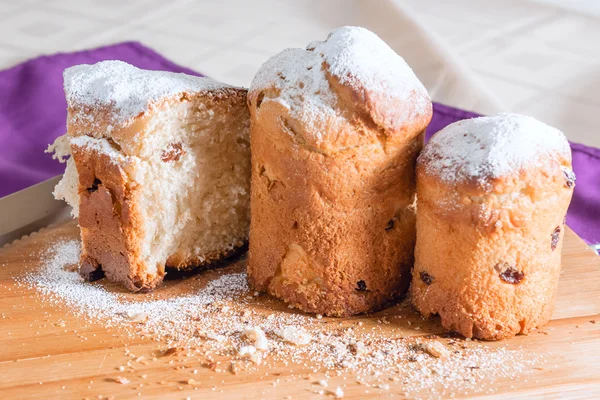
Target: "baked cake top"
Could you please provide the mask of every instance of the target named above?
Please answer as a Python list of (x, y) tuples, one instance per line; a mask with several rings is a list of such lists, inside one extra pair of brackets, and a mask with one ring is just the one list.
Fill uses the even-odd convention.
[(77, 65), (66, 69), (63, 74), (64, 80), (64, 88), (69, 108), (85, 106), (107, 108), (112, 111), (112, 121), (116, 124), (124, 124), (148, 110), (151, 105), (169, 97), (183, 93), (190, 93), (210, 91), (217, 91), (232, 87), (212, 80), (208, 78), (192, 76), (186, 74), (161, 71), (143, 70), (121, 61), (104, 61), (89, 65)]
[(504, 113), (493, 116), (474, 118), (456, 122), (443, 129), (433, 136), (419, 157), (419, 163), (426, 161), (425, 167), (428, 173), (439, 177), (446, 182), (452, 182), (474, 180), (479, 181), (488, 178), (497, 178), (509, 175), (526, 168), (540, 164), (556, 155), (570, 163), (571, 153), (569, 144), (564, 134), (558, 130), (531, 117), (515, 114)]
[[(331, 75), (343, 86), (351, 89), (354, 94), (356, 103), (365, 103), (370, 111), (379, 119), (377, 123), (396, 129), (416, 119), (430, 119), (422, 117), (431, 115), (431, 100), (425, 88), (405, 61), (374, 33), (364, 28), (347, 26), (333, 31), (325, 41), (310, 43), (306, 49), (287, 49), (270, 59), (260, 68), (251, 85), (250, 91), (254, 93), (274, 89), (278, 92), (277, 98), (266, 97), (264, 101), (277, 101), (290, 110), (290, 115), (300, 121), (327, 126), (340, 117), (337, 105), (338, 95), (328, 79)], [(317, 140), (322, 140), (326, 131), (322, 129)]]
[[(328, 71), (339, 79), (342, 84), (350, 86), (357, 90), (369, 90), (385, 96), (391, 99), (414, 100), (412, 106), (419, 112), (424, 112), (430, 101), (429, 95), (425, 88), (404, 59), (400, 56), (373, 32), (361, 27), (343, 27), (333, 31), (325, 41), (317, 41), (307, 45), (307, 50), (320, 54), (328, 66)], [(421, 95), (415, 97), (415, 93)]]

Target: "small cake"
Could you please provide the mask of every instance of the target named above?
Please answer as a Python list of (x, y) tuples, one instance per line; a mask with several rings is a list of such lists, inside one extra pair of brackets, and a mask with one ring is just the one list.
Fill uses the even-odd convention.
[(72, 204), (74, 216), (78, 216), (82, 241), (81, 272), (87, 279), (104, 273), (109, 280), (121, 284), (131, 291), (150, 290), (162, 281), (166, 267), (185, 269), (207, 266), (233, 254), (247, 243), (249, 224), (249, 194), (250, 174), (249, 115), (246, 103), (246, 91), (204, 78), (166, 72), (142, 70), (120, 61), (106, 61), (91, 65), (81, 65), (69, 68), (64, 73), (64, 85), (68, 105), (67, 134), (57, 140), (51, 148), (61, 158), (70, 154), (65, 174), (55, 190), (55, 196)]
[(547, 323), (551, 316), (561, 267), (561, 251), (565, 227), (565, 217), (573, 191), (575, 177), (572, 170), (570, 146), (561, 132), (530, 117), (511, 114), (502, 114), (494, 116), (470, 119), (454, 123), (434, 135), (419, 157), (417, 167), (417, 193), (418, 197), (417, 238), (411, 295), (414, 304), (424, 317), (439, 313), (443, 327), (471, 338), (497, 340), (528, 332)]
[(345, 316), (377, 310), (406, 292), (409, 284), (415, 243), (415, 161), (423, 145), (424, 132), (432, 116), (431, 100), (426, 90), (403, 59), (373, 33), (363, 28), (343, 27), (332, 32), (326, 41), (312, 43), (305, 49), (288, 49), (268, 60), (260, 69), (252, 82), (248, 97), (251, 116), (252, 169), (251, 222), (248, 267), (249, 284), (257, 291), (267, 292), (304, 311), (334, 316)]

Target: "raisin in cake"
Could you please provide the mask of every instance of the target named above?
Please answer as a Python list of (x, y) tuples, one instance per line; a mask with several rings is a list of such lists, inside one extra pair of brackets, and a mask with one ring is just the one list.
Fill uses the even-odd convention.
[(166, 72), (142, 70), (118, 61), (106, 61), (91, 65), (81, 65), (69, 68), (64, 72), (65, 90), (68, 106), (67, 134), (55, 142), (54, 149), (59, 156), (71, 155), (63, 178), (55, 190), (55, 196), (72, 204), (74, 215), (79, 217), (82, 241), (81, 273), (89, 278), (102, 270), (109, 280), (120, 283), (132, 291), (153, 289), (165, 276), (165, 266), (183, 269), (205, 266), (229, 256), (244, 245), (248, 238), (249, 218), (250, 151), (249, 146), (249, 115), (246, 103), (246, 91), (204, 78)]
[(573, 191), (574, 181), (569, 144), (562, 133), (532, 118), (513, 114), (501, 114), (457, 122), (437, 133), (425, 147), (418, 160), (417, 173), (418, 210), (417, 217), (417, 240), (411, 294), (414, 305), (425, 316), (439, 314), (444, 327), (470, 337), (485, 339), (501, 339), (528, 332), (546, 323), (551, 317), (561, 266), (561, 251), (565, 228), (564, 221)]
[(251, 223), (248, 268), (249, 282), (254, 289), (268, 292), (304, 311), (336, 316), (343, 316), (376, 310), (403, 294), (408, 289), (415, 242), (415, 163), (423, 144), (424, 131), (432, 116), (432, 106), (428, 93), (403, 59), (373, 33), (363, 28), (343, 27), (332, 32), (326, 41), (312, 43), (305, 49), (288, 49), (269, 60), (263, 65), (252, 82), (248, 97), (251, 115), (252, 175)]

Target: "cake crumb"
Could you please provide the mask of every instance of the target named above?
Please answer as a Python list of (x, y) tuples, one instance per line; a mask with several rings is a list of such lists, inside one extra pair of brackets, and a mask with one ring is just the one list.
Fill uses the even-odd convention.
[(259, 365), (262, 363), (262, 356), (259, 352), (253, 353), (255, 354), (250, 355), (249, 360), (254, 363), (254, 364)]
[(207, 339), (216, 341), (220, 343), (224, 342), (228, 339), (227, 338), (226, 336), (220, 334), (216, 334), (212, 332), (201, 332), (200, 331), (199, 336), (204, 338)]
[(238, 353), (240, 356), (251, 355), (255, 353), (257, 351), (256, 347), (249, 345), (251, 346), (243, 346), (239, 349)]
[(299, 346), (306, 345), (311, 342), (312, 338), (310, 334), (307, 333), (305, 329), (301, 328), (297, 328), (293, 326), (287, 326), (280, 330), (275, 332), (279, 337), (292, 344)]
[(130, 319), (133, 322), (139, 323), (143, 323), (147, 322), (149, 317), (148, 314), (144, 313), (138, 313), (136, 314), (131, 316)]
[(254, 346), (257, 350), (261, 350), (266, 351), (269, 347), (269, 342), (263, 330), (257, 326), (253, 328), (249, 328), (244, 331), (244, 335), (249, 339), (254, 341)]
[(177, 355), (183, 352), (183, 349), (175, 347), (169, 347), (163, 354), (163, 356), (172, 356)]
[(230, 367), (229, 369), (232, 374), (236, 375), (239, 373), (244, 370), (244, 369), (240, 363), (236, 362), (231, 362)]
[(429, 341), (425, 342), (421, 342), (419, 346), (422, 350), (426, 352), (432, 356), (438, 358), (442, 358), (447, 357), (450, 353), (449, 349), (439, 341)]

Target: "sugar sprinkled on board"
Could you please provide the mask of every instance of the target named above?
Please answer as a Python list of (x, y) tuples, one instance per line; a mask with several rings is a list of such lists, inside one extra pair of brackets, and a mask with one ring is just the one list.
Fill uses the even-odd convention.
[[(165, 354), (187, 353), (196, 347), (217, 357), (233, 358), (229, 369), (217, 360), (211, 363), (216, 371), (239, 371), (264, 364), (275, 366), (279, 363), (305, 365), (309, 363), (315, 372), (320, 368), (339, 374), (353, 374), (363, 377), (359, 380), (377, 388), (388, 387), (391, 381), (401, 386), (404, 392), (411, 394), (427, 393), (435, 387), (439, 395), (471, 390), (476, 393), (480, 382), (484, 380), (487, 384), (498, 379), (514, 379), (541, 361), (539, 357), (520, 350), (509, 350), (504, 347), (494, 349), (480, 344), (468, 344), (462, 341), (437, 338), (438, 348), (442, 343), (448, 351), (448, 356), (438, 358), (430, 356), (424, 349), (423, 342), (430, 339), (383, 334), (381, 329), (391, 329), (388, 325), (376, 324), (372, 329), (355, 323), (329, 323), (325, 318), (320, 320), (308, 315), (266, 308), (248, 287), (246, 274), (239, 269), (214, 271), (216, 277), (187, 294), (157, 299), (152, 294), (141, 298), (108, 291), (99, 284), (84, 282), (74, 268), (79, 260), (80, 245), (78, 240), (63, 240), (57, 242), (42, 255), (43, 263), (40, 270), (23, 275), (19, 282), (35, 288), (44, 295), (42, 299), (58, 305), (67, 305), (72, 313), (90, 321), (102, 321), (105, 325), (117, 327), (133, 337), (148, 335), (166, 344), (168, 349)], [(387, 381), (387, 376), (401, 379)]]
[(531, 117), (514, 114), (504, 113), (493, 116), (474, 118), (456, 122), (448, 126), (434, 135), (425, 147), (419, 158), (419, 163), (424, 164), (428, 173), (439, 177), (446, 182), (453, 182), (473, 179), (482, 180), (491, 177), (499, 177), (542, 162), (553, 152), (570, 161), (571, 157), (570, 147), (566, 138), (561, 132)]
[(90, 65), (86, 64), (73, 66), (63, 72), (65, 93), (69, 107), (77, 106), (110, 107), (114, 110), (112, 124), (125, 124), (133, 118), (146, 111), (151, 104), (162, 99), (182, 93), (190, 93), (214, 90), (220, 90), (232, 87), (207, 78), (163, 71), (154, 71), (140, 69), (121, 61), (111, 60)]

